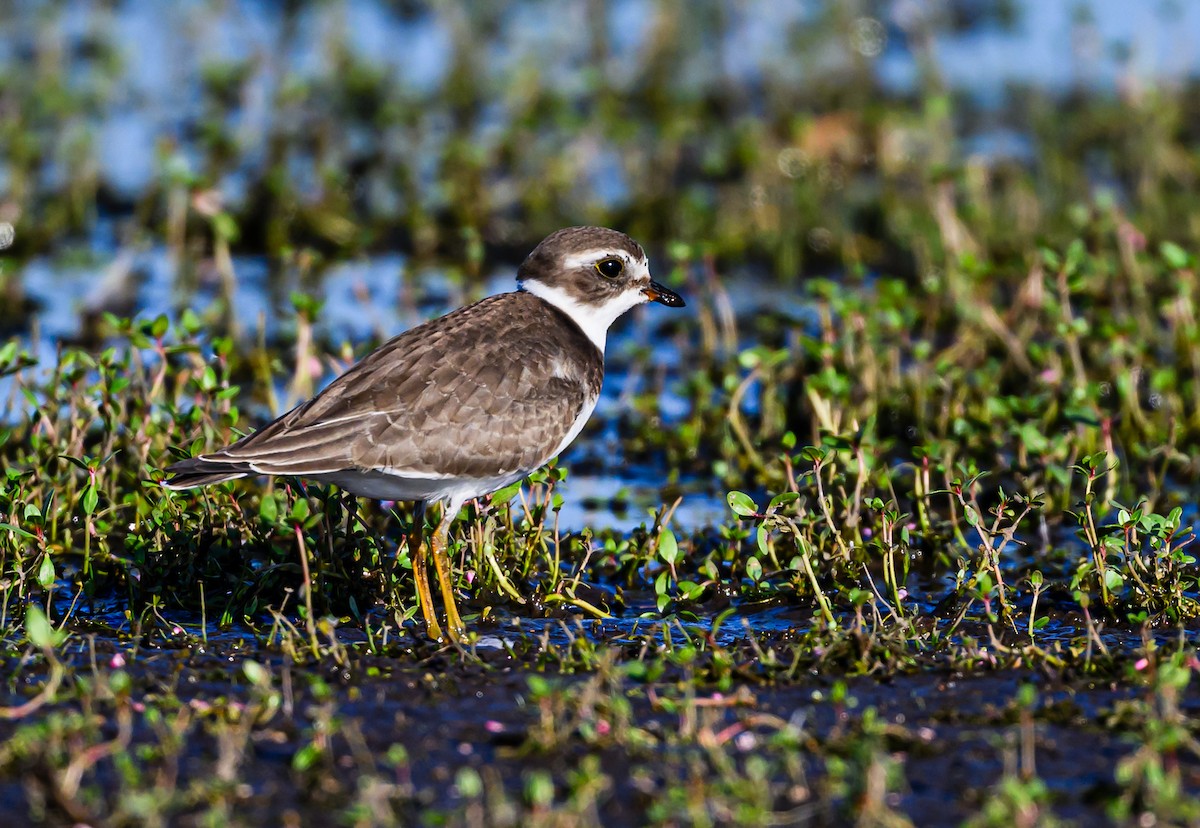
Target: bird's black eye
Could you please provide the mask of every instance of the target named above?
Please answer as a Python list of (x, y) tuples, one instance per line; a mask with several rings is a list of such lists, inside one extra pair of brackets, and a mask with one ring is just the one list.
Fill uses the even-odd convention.
[(613, 280), (622, 274), (624, 267), (624, 263), (618, 258), (609, 257), (601, 260), (596, 263), (595, 267), (600, 274), (605, 277)]

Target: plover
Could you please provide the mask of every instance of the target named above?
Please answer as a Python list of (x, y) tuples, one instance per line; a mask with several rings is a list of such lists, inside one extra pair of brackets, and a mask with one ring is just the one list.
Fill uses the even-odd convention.
[[(292, 476), (335, 485), (359, 497), (416, 502), (418, 518), (410, 543), (418, 598), (429, 636), (440, 641), (443, 636), (432, 602), (427, 569), (429, 545), (441, 591), (449, 636), (456, 641), (465, 630), (456, 607), (446, 546), (450, 524), (464, 503), (522, 479), (564, 450), (579, 434), (596, 405), (603, 378), (606, 335), (611, 324), (632, 307), (651, 300), (673, 308), (685, 305), (681, 296), (652, 280), (643, 247), (625, 234), (598, 226), (561, 229), (545, 238), (518, 267), (518, 290), (490, 297), (399, 334), (363, 358), (312, 399), (229, 446), (170, 465), (167, 489), (186, 489), (258, 474)], [(430, 544), (423, 541), (420, 515), (435, 501), (444, 507)]]

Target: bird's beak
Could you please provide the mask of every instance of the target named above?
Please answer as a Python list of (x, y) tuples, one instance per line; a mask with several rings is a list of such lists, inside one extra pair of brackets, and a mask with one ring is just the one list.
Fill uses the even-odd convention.
[(662, 304), (669, 307), (681, 307), (685, 306), (685, 302), (680, 295), (656, 282), (652, 280), (647, 287), (642, 288), (643, 294), (647, 296), (649, 300)]

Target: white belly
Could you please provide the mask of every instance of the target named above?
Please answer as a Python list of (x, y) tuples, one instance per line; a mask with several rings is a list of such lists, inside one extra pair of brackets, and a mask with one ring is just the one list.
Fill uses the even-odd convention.
[(315, 480), (325, 483), (331, 483), (354, 495), (379, 500), (412, 501), (442, 501), (461, 502), (488, 494), (525, 477), (530, 472), (521, 470), (504, 475), (480, 478), (400, 476), (377, 470), (347, 471), (311, 476)]

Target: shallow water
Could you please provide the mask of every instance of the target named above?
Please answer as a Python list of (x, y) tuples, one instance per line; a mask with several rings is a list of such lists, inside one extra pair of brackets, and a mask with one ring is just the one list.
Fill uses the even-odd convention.
[[(162, 737), (153, 725), (170, 716), (195, 716), (209, 725), (194, 728), (179, 746), (184, 784), (210, 769), (222, 754), (220, 722), (257, 710), (262, 720), (247, 723), (255, 739), (244, 755), (237, 815), (241, 824), (276, 824), (283, 814), (306, 823), (329, 820), (330, 799), (302, 795), (293, 763), (316, 732), (325, 734), (332, 761), (320, 770), (322, 785), (349, 788), (370, 775), (403, 782), (411, 792), (390, 800), (413, 825), (430, 813), (463, 808), (464, 793), (452, 782), (465, 770), (486, 768), (496, 782), (519, 797), (531, 770), (553, 763), (575, 768), (581, 755), (598, 756), (611, 788), (601, 800), (603, 824), (640, 824), (652, 804), (641, 781), (706, 755), (678, 734), (698, 724), (716, 737), (701, 745), (708, 755), (719, 752), (730, 764), (783, 755), (813, 786), (838, 783), (844, 748), (868, 749), (855, 734), (865, 716), (877, 721), (898, 786), (887, 802), (920, 825), (957, 825), (974, 813), (979, 795), (1009, 770), (1023, 690), (1033, 690), (1026, 736), (1037, 755), (1037, 775), (1053, 792), (1053, 813), (1090, 825), (1104, 822), (1103, 793), (1118, 762), (1138, 749), (1138, 742), (1097, 723), (1112, 719), (1143, 695), (1141, 688), (1026, 670), (985, 671), (971, 676), (947, 670), (844, 681), (816, 670), (787, 682), (738, 687), (727, 692), (668, 681), (656, 685), (610, 675), (608, 687), (585, 675), (537, 678), (552, 687), (549, 698), (579, 699), (563, 713), (607, 729), (626, 721), (645, 735), (637, 746), (571, 731), (563, 743), (545, 745), (546, 694), (511, 652), (480, 647), (475, 661), (424, 654), (409, 664), (359, 653), (340, 666), (304, 667), (277, 653), (256, 651), (233, 641), (125, 651), (100, 642), (77, 653), (83, 681), (104, 682), (121, 670), (133, 674), (134, 729), (125, 773), (151, 758)], [(796, 789), (797, 810), (779, 812), (799, 824), (824, 824), (839, 824), (836, 795)], [(35, 783), (13, 775), (0, 778), (0, 806), (24, 815)], [(90, 776), (113, 801), (133, 783), (102, 762)], [(243, 666), (254, 659), (281, 709), (262, 714), (264, 691), (243, 677)], [(765, 765), (754, 783), (778, 789), (788, 766)], [(1185, 787), (1196, 784), (1198, 768), (1194, 756), (1180, 752)], [(1196, 715), (1198, 699), (1194, 692), (1179, 699), (1182, 714)], [(17, 685), (36, 687), (39, 677), (25, 668)], [(102, 702), (86, 708), (91, 718), (108, 709)], [(12, 734), (14, 723), (0, 720), (0, 736)], [(328, 730), (331, 711), (337, 728)]]
[[(280, 85), (329, 73), (333, 44), (343, 40), (356, 57), (386, 69), (392, 83), (419, 97), (437, 92), (452, 68), (459, 10), (452, 5), (436, 12), (366, 0), (305, 5), (294, 17), (284, 13), (285, 3), (154, 2), (99, 5), (83, 2), (64, 3), (60, 14), (48, 16), (41, 4), (13, 4), (0, 13), (0, 61), (13, 59), (38, 37), (51, 32), (71, 47), (90, 37), (107, 38), (123, 50), (119, 103), (99, 119), (96, 130), (101, 177), (114, 192), (133, 199), (159, 176), (158, 140), (166, 134), (183, 140), (176, 161), (187, 165), (197, 154), (189, 142), (187, 125), (204, 116), (203, 75), (208, 66), (248, 61), (255, 65), (236, 127), (243, 162), (223, 181), (222, 190), (236, 202), (245, 171), (261, 163)], [(937, 30), (932, 46), (935, 65), (950, 88), (967, 92), (981, 102), (999, 104), (1013, 83), (1061, 92), (1074, 87), (1111, 92), (1129, 77), (1151, 83), (1174, 83), (1200, 73), (1200, 53), (1192, 47), (1200, 35), (1200, 7), (1193, 3), (1130, 3), (1120, 0), (1051, 3), (1015, 0), (1011, 17), (985, 4), (963, 4), (967, 11), (958, 25)], [(830, 38), (808, 44), (803, 56), (796, 54), (793, 37), (828, 12), (820, 3), (755, 0), (727, 9), (717, 55), (684, 66), (681, 76), (694, 91), (730, 82), (751, 90), (805, 81), (812, 73), (847, 66), (853, 52), (872, 61), (885, 90), (910, 94), (919, 82), (919, 61), (904, 30), (934, 6), (910, 0), (882, 4), (880, 17), (862, 16), (853, 21), (850, 51)], [(519, 2), (498, 7), (491, 40), (477, 46), (494, 76), (512, 76), (532, 62), (544, 67), (547, 80), (567, 94), (587, 86), (580, 54), (588, 44), (573, 33), (588, 30), (585, 4), (573, 4), (546, 15), (539, 4)], [(621, 0), (604, 5), (612, 72), (618, 84), (634, 82), (621, 69), (645, 48), (658, 7), (652, 0)], [(616, 159), (602, 149), (593, 158), (592, 193), (604, 204), (619, 204), (627, 194)], [(1027, 139), (987, 126), (974, 139), (979, 152), (1017, 158), (1028, 152)], [(511, 116), (500, 103), (484, 114), (480, 141), (503, 131)]]

